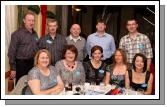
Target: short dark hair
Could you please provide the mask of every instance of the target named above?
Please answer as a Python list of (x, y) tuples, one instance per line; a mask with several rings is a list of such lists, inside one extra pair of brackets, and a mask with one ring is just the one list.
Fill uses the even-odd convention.
[(138, 23), (138, 21), (134, 18), (129, 18), (127, 21), (128, 24), (128, 21), (135, 21), (137, 25)]
[[(92, 47), (91, 50), (91, 57), (93, 53), (97, 50), (98, 50), (102, 53), (103, 53), (103, 50), (101, 46), (96, 45)], [(103, 56), (104, 55), (102, 55), (102, 56)]]
[(96, 23), (96, 25), (99, 23), (104, 23), (106, 26), (106, 21), (102, 19), (98, 19)]
[(73, 45), (66, 45), (64, 49), (63, 50), (62, 54), (62, 58), (65, 59), (65, 55), (67, 51), (68, 50), (69, 50), (75, 54), (75, 58), (74, 59), (75, 61), (78, 55), (78, 51), (77, 48)]
[(58, 26), (58, 21), (55, 19), (48, 19), (47, 21), (47, 25), (50, 23), (56, 22)]
[(132, 65), (135, 72), (136, 70), (136, 68), (135, 63), (136, 59), (138, 56), (142, 57), (144, 63), (143, 72), (146, 72), (147, 68), (147, 59), (145, 55), (141, 53), (137, 53), (134, 57), (132, 63)]

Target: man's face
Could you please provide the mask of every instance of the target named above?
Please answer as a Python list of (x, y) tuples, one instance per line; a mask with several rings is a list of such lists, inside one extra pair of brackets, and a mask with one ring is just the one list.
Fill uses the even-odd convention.
[(135, 20), (131, 20), (127, 22), (127, 28), (129, 32), (129, 33), (133, 33), (137, 31), (137, 29), (138, 25)]
[(54, 22), (50, 22), (48, 23), (48, 27), (49, 33), (56, 33), (58, 26), (56, 21)]
[(72, 36), (77, 37), (78, 37), (81, 31), (81, 29), (79, 25), (77, 24), (73, 24), (70, 30)]
[(100, 23), (100, 21), (96, 26), (97, 31), (100, 32), (104, 32), (106, 28), (106, 25), (104, 23)]
[(33, 29), (35, 21), (34, 17), (35, 16), (31, 14), (27, 14), (23, 20), (24, 24), (27, 29)]

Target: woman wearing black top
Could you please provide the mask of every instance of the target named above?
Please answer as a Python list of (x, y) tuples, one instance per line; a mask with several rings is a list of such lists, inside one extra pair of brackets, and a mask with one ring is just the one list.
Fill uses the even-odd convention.
[(131, 87), (137, 91), (138, 90), (142, 90), (144, 91), (143, 94), (148, 95), (152, 93), (152, 89), (153, 77), (152, 72), (151, 74), (148, 70), (147, 72), (147, 60), (145, 56), (143, 54), (139, 53), (135, 55), (133, 59), (132, 66), (133, 66), (132, 70), (128, 70), (125, 75), (125, 88), (129, 88)]
[(92, 59), (86, 62), (84, 62), (84, 65), (83, 63), (85, 69), (86, 77), (86, 82), (96, 82), (96, 85), (99, 85), (101, 81), (102, 83), (104, 78), (105, 73), (105, 69), (106, 65), (103, 61), (102, 63), (103, 51), (102, 47), (95, 45), (97, 46), (94, 46), (91, 50), (91, 55)]

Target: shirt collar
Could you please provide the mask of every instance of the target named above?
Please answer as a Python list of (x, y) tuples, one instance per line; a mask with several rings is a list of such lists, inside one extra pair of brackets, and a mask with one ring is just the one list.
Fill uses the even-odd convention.
[(79, 35), (76, 39), (73, 38), (71, 34), (70, 34), (69, 39), (70, 37), (70, 41), (71, 40), (77, 41), (82, 39), (81, 38)]
[[(52, 38), (50, 34), (49, 32), (48, 35), (49, 39), (53, 39)], [(58, 34), (55, 34), (54, 40), (56, 37), (57, 39)]]
[[(104, 32), (103, 37), (106, 37), (107, 36), (106, 32)], [(95, 36), (98, 36), (99, 38), (99, 35), (96, 31)]]
[(35, 31), (36, 30), (32, 29), (32, 32), (30, 32), (24, 25), (23, 28), (25, 31), (26, 32), (34, 34), (32, 33), (35, 33)]
[[(136, 37), (140, 36), (140, 33), (137, 33)], [(128, 32), (127, 38), (130, 38), (130, 36)]]

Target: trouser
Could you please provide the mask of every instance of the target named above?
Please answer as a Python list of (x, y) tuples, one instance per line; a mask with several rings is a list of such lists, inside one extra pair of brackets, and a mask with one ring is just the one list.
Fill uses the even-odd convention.
[(23, 76), (28, 74), (29, 70), (33, 68), (34, 64), (34, 60), (32, 59), (16, 59), (16, 83), (17, 83), (19, 79)]

